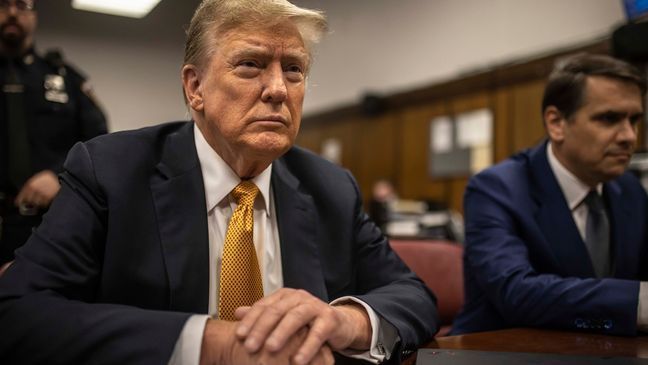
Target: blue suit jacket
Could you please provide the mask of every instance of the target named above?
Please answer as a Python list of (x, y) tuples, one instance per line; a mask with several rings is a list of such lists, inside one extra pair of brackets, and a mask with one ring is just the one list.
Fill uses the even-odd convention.
[(466, 303), (454, 325), (454, 334), (523, 326), (597, 331), (608, 334), (633, 335), (636, 331), (639, 280), (647, 278), (648, 261), (647, 202), (646, 194), (636, 179), (628, 173), (605, 184), (603, 190), (610, 217), (615, 272), (612, 278), (596, 279), (587, 249), (578, 231), (567, 203), (547, 160), (545, 142), (533, 149), (525, 151), (477, 175), (470, 180), (465, 194), (466, 244), (464, 261)]
[[(22, 249), (17, 251), (16, 261), (0, 280), (0, 358), (10, 363), (113, 364), (166, 364), (181, 330), (190, 313), (207, 313), (209, 272), (206, 204), (202, 176), (193, 140), (193, 123), (180, 122), (100, 137), (74, 147), (69, 154), (61, 179), (62, 189), (41, 225)], [(402, 354), (412, 351), (436, 332), (437, 320), (434, 297), (389, 248), (386, 239), (362, 211), (357, 185), (349, 173), (304, 150), (294, 148), (273, 164), (272, 182), (275, 198), (285, 286), (305, 289), (326, 302), (347, 294), (357, 296), (398, 329), (401, 342), (392, 359), (396, 364)]]

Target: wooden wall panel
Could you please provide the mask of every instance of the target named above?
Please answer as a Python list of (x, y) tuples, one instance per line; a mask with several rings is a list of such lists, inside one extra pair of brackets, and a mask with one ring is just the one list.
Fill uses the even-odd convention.
[(354, 158), (356, 160), (354, 166), (351, 170), (357, 180), (366, 203), (371, 196), (373, 184), (380, 179), (387, 179), (394, 182), (395, 176), (395, 162), (399, 154), (396, 142), (399, 133), (400, 117), (397, 113), (389, 113), (378, 117), (366, 117), (359, 120), (357, 124), (356, 138), (353, 140), (356, 146)]
[[(490, 89), (477, 92), (453, 98), (449, 104), (449, 108), (452, 114), (455, 115), (462, 113), (484, 108), (494, 111)], [(451, 209), (461, 212), (463, 212), (463, 195), (469, 176), (458, 176), (447, 180), (448, 188), (448, 192), (445, 203)]]
[(511, 154), (534, 145), (544, 138), (545, 131), (542, 119), (541, 106), (544, 89), (546, 83), (544, 79), (523, 83), (510, 87), (512, 113), (511, 115), (513, 139), (513, 144)]
[(319, 128), (306, 128), (302, 127), (300, 130), (296, 140), (296, 144), (304, 148), (308, 149), (317, 154), (321, 154), (321, 143), (322, 139), (321, 136), (321, 132)]
[(493, 97), (494, 130), (493, 153), (493, 162), (497, 163), (505, 159), (510, 156), (510, 152), (513, 148), (514, 143), (513, 139), (512, 126), (513, 122), (512, 117), (512, 105), (511, 107), (512, 94), (509, 89), (499, 89), (494, 92)]
[(437, 101), (424, 106), (406, 109), (401, 113), (400, 135), (397, 144), (400, 151), (400, 157), (396, 165), (395, 183), (400, 196), (405, 199), (428, 199), (442, 202), (446, 202), (447, 190), (447, 184), (443, 181), (431, 179), (428, 173), (428, 167), (430, 136), (430, 121), (435, 117), (447, 114), (447, 102)]

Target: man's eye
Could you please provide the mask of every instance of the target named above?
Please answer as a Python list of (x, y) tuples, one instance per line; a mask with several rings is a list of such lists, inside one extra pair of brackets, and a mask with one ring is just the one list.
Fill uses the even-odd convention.
[(635, 125), (642, 121), (644, 116), (642, 114), (639, 114), (631, 116), (630, 120), (631, 124)]
[(298, 65), (291, 65), (287, 67), (285, 71), (288, 72), (300, 73), (301, 75), (303, 72), (303, 68)]
[(620, 121), (623, 117), (624, 116), (618, 113), (604, 113), (597, 116), (596, 119), (604, 123), (609, 124), (614, 124)]
[(247, 61), (243, 61), (238, 65), (240, 66), (254, 68), (258, 68), (259, 66), (257, 62), (249, 60), (245, 60)]

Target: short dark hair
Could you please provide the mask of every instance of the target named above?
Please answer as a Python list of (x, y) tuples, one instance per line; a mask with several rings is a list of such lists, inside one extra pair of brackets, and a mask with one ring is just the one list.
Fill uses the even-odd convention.
[(582, 106), (586, 80), (588, 76), (603, 76), (631, 83), (638, 86), (643, 96), (646, 92), (646, 78), (637, 68), (626, 62), (609, 56), (580, 53), (558, 61), (550, 75), (543, 95), (542, 108), (543, 113), (548, 106), (555, 106), (567, 120)]

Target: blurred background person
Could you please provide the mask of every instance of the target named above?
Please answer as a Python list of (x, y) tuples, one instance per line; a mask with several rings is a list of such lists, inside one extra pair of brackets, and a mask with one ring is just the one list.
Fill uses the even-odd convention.
[(53, 50), (42, 57), (34, 50), (34, 34), (37, 24), (36, 3), (32, 0), (0, 0), (0, 80), (2, 87), (2, 96), (0, 100), (0, 212), (2, 228), (0, 232), (0, 264), (12, 260), (14, 250), (25, 242), (34, 226), (38, 225), (43, 214), (60, 188), (56, 174), (61, 171), (66, 154), (75, 142), (85, 140), (107, 132), (106, 118), (92, 97), (91, 90), (84, 76), (64, 62), (60, 53)]
[(368, 213), (374, 222), (384, 231), (387, 223), (390, 219), (391, 213), (393, 209), (393, 205), (398, 200), (398, 196), (392, 183), (388, 180), (384, 179), (380, 179), (375, 182), (372, 188), (372, 196), (369, 205)]

